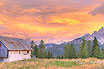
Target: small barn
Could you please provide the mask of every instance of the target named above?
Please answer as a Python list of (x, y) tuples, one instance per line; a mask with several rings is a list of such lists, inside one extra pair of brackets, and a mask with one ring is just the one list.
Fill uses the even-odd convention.
[(32, 50), (30, 46), (24, 41), (26, 40), (16, 38), (4, 37), (0, 36), (0, 62), (8, 62), (22, 60), (27, 59), (31, 59), (31, 50)]

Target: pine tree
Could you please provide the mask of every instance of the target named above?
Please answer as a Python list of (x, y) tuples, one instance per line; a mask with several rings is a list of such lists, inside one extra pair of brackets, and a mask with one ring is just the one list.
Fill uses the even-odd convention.
[(92, 55), (93, 57), (94, 52), (97, 47), (99, 48), (98, 42), (96, 37), (94, 37), (92, 50), (91, 49)]
[(58, 54), (56, 58), (58, 59), (59, 58)]
[(53, 55), (51, 50), (51, 54), (50, 58), (53, 58)]
[(64, 56), (65, 60), (67, 58), (69, 58), (69, 54), (70, 44), (68, 42), (68, 44), (64, 46)]
[(31, 41), (31, 48), (34, 49), (34, 41)]
[(61, 59), (61, 57), (59, 53), (57, 56), (57, 59)]
[(62, 55), (61, 58), (62, 59), (65, 57)]
[(50, 59), (51, 55), (49, 50), (48, 53), (48, 59)]
[(75, 46), (73, 44), (71, 45), (72, 57), (70, 58), (77, 58), (77, 54)]
[(89, 57), (88, 50), (88, 49), (85, 45), (82, 51), (82, 57), (80, 58), (88, 58)]
[(38, 48), (36, 44), (35, 45), (34, 50), (34, 54), (37, 58), (38, 56)]
[(82, 56), (82, 52), (84, 45), (84, 40), (85, 42), (84, 38), (83, 41), (80, 45), (80, 49), (78, 55), (79, 58), (83, 57)]
[(93, 53), (93, 57), (99, 58), (100, 50), (99, 51), (99, 46), (96, 46), (95, 50), (91, 53)]
[(39, 46), (39, 57), (41, 58), (45, 58), (45, 54), (44, 56), (45, 50), (44, 42), (45, 41), (41, 40)]
[(61, 58), (60, 53), (58, 58), (60, 59)]
[(89, 53), (88, 51), (89, 56), (91, 56), (91, 42), (92, 41), (88, 40), (88, 49)]
[(104, 55), (103, 50), (102, 48), (100, 51), (99, 57), (100, 59), (104, 59)]
[(78, 55), (79, 58), (83, 57), (82, 56), (83, 44), (82, 42), (80, 45), (80, 49)]
[(81, 44), (79, 53), (79, 57), (82, 58), (88, 58), (89, 56), (88, 52), (88, 48), (86, 46), (86, 40), (84, 38), (83, 41)]
[(69, 45), (69, 51), (68, 58), (71, 59), (73, 55), (72, 47), (72, 43), (70, 47)]
[(47, 51), (45, 49), (44, 55), (45, 57), (43, 58), (47, 58), (48, 56), (47, 55)]
[(33, 50), (31, 51), (31, 55), (36, 55), (34, 53), (34, 41), (31, 41), (31, 47)]

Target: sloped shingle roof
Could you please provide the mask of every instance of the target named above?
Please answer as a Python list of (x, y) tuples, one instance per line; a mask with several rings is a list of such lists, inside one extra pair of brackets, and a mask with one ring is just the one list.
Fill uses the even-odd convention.
[(5, 46), (8, 50), (32, 50), (30, 46), (24, 41), (26, 40), (16, 38), (4, 37), (0, 36), (0, 40)]

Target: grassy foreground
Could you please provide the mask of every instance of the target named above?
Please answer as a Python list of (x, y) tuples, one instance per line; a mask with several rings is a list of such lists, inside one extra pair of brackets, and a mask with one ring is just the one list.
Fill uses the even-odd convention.
[(0, 63), (0, 69), (104, 69), (104, 60), (102, 60), (94, 58), (91, 58), (87, 59), (34, 59), (19, 61), (7, 63)]

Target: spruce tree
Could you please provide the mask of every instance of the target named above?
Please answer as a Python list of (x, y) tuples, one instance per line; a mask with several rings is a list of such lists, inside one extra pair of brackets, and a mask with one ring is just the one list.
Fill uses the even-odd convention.
[(58, 58), (60, 59), (61, 58), (60, 53)]
[(72, 42), (70, 47), (69, 45), (69, 54), (68, 55), (69, 59), (71, 59), (73, 55), (72, 46), (73, 48)]
[(38, 56), (38, 48), (36, 44), (35, 45), (34, 50), (34, 54), (37, 58)]
[(53, 55), (51, 50), (51, 53), (50, 58), (53, 58)]
[(51, 55), (49, 50), (48, 53), (48, 59), (50, 59)]
[(62, 59), (65, 57), (62, 55), (61, 58)]
[(31, 41), (31, 48), (34, 49), (34, 41)]
[(79, 57), (82, 58), (88, 58), (89, 57), (87, 45), (86, 47), (86, 40), (84, 38), (83, 41), (81, 44), (79, 53)]
[(64, 58), (66, 58), (64, 59), (69, 58), (69, 56), (70, 44), (68, 42), (68, 44), (64, 46)]
[(61, 59), (61, 57), (59, 53), (57, 56), (57, 59)]
[(34, 55), (34, 45), (34, 41), (31, 41), (31, 47), (33, 50), (31, 51), (31, 55)]
[(45, 50), (44, 42), (45, 41), (41, 40), (39, 46), (39, 57), (41, 58), (45, 58), (45, 54), (44, 56)]
[(75, 46), (72, 44), (71, 49), (72, 53), (72, 57), (70, 58), (77, 58), (77, 54)]
[(93, 57), (99, 58), (100, 50), (99, 51), (99, 46), (96, 46), (95, 50), (91, 53), (93, 53)]
[(79, 58), (83, 57), (82, 56), (83, 44), (82, 42), (80, 45), (80, 49), (78, 55)]
[(88, 40), (88, 53), (90, 57), (91, 55), (91, 42), (92, 41)]
[(98, 42), (96, 37), (94, 37), (92, 50), (91, 49), (92, 55), (92, 57), (96, 48), (99, 48)]
[(80, 45), (80, 49), (78, 55), (79, 58), (83, 57), (82, 56), (82, 51), (85, 44), (84, 43), (85, 40), (83, 38), (83, 41)]
[(85, 45), (82, 51), (82, 55), (81, 53), (82, 57), (80, 58), (88, 58), (89, 57), (88, 50), (88, 49)]
[(104, 55), (103, 50), (102, 48), (100, 51), (99, 57), (100, 59), (104, 59)]
[(56, 58), (58, 59), (59, 58), (58, 54)]
[(48, 57), (47, 54), (46, 48), (44, 54), (45, 57), (43, 58), (47, 58)]

